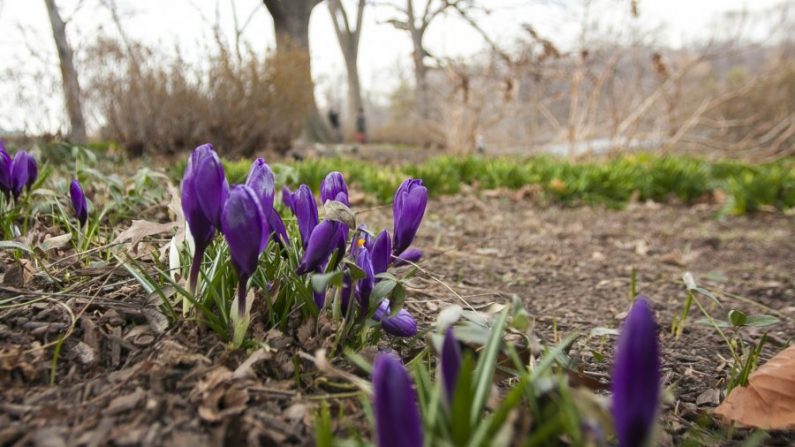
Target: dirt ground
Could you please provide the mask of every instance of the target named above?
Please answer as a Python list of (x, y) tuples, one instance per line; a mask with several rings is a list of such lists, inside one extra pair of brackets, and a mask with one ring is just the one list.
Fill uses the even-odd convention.
[[(766, 359), (791, 342), (795, 321), (795, 218), (778, 213), (718, 218), (715, 206), (633, 204), (622, 212), (588, 207), (572, 208), (542, 207), (530, 198), (506, 191), (488, 191), (432, 200), (415, 246), (425, 249), (424, 267), (442, 282), (417, 278), (406, 305), (428, 324), (446, 303), (478, 305), (509, 302), (513, 295), (520, 297), (535, 320), (538, 335), (549, 344), (575, 331), (585, 335), (570, 354), (584, 372), (606, 384), (615, 336), (588, 336), (594, 327), (617, 328), (629, 305), (628, 295), (633, 268), (637, 273), (638, 290), (650, 298), (661, 327), (665, 384), (669, 391), (661, 424), (665, 430), (664, 443), (675, 443), (704, 424), (704, 414), (721, 400), (729, 352), (711, 328), (697, 326), (698, 310), (694, 309), (680, 341), (670, 335), (671, 320), (681, 312), (685, 297), (681, 274), (690, 270), (702, 286), (741, 295), (751, 301), (725, 300), (722, 309), (710, 307), (722, 319), (730, 308), (776, 315), (783, 320), (770, 330)], [(309, 362), (291, 358), (298, 349), (310, 352), (313, 337), (323, 337), (322, 328), (295, 327), (283, 334), (254, 329), (275, 350), (250, 355), (230, 351), (210, 333), (196, 330), (194, 323), (169, 326), (156, 311), (157, 300), (146, 296), (123, 269), (97, 266), (78, 292), (62, 294), (55, 301), (39, 283), (21, 293), (43, 299), (37, 304), (0, 309), (0, 445), (70, 446), (129, 445), (312, 445), (312, 410), (320, 400), (329, 399), (346, 413), (337, 423), (356, 418), (357, 398), (347, 399), (352, 390), (312, 373)], [(376, 207), (359, 214), (371, 229), (381, 229), (389, 223), (391, 207)], [(53, 356), (52, 343), (68, 329), (76, 314), (74, 330), (61, 348), (55, 386), (48, 385)], [(0, 290), (0, 300), (20, 294), (9, 277), (18, 274), (7, 258), (0, 258), (4, 286)], [(788, 434), (778, 434), (769, 443), (787, 445)], [(748, 333), (754, 341), (762, 334), (757, 330)]]

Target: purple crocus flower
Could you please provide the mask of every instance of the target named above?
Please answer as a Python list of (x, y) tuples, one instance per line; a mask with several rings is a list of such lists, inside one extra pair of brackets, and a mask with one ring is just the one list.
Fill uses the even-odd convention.
[(359, 250), (356, 261), (357, 266), (363, 271), (365, 276), (356, 283), (356, 294), (359, 301), (360, 309), (360, 317), (365, 319), (369, 305), (369, 298), (375, 283), (373, 263), (369, 252), (366, 247), (361, 247)]
[(395, 257), (394, 264), (396, 267), (418, 262), (421, 258), (423, 254), (422, 250), (415, 248), (410, 247), (404, 251), (400, 255)]
[(366, 225), (362, 224), (357, 229), (354, 234), (354, 236), (351, 240), (351, 244), (349, 254), (354, 260), (358, 254), (359, 249), (362, 247), (366, 247), (371, 250), (372, 243), (370, 234), (367, 231)]
[(195, 243), (195, 250), (189, 277), (189, 286), (191, 293), (195, 293), (199, 270), (204, 252), (214, 237), (216, 228), (220, 226), (220, 213), (223, 208), (229, 189), (220, 160), (210, 144), (206, 144), (196, 148), (190, 156), (183, 177), (181, 202), (184, 214)]
[(373, 320), (380, 321), (381, 325), (385, 332), (398, 337), (410, 337), (417, 334), (417, 324), (415, 320), (407, 310), (401, 309), (394, 317), (388, 317), (391, 313), (389, 305), (389, 300), (384, 299), (380, 304), (373, 316)]
[(409, 247), (415, 236), (423, 217), (427, 203), (428, 197), (428, 191), (420, 179), (410, 179), (404, 181), (395, 192), (393, 204), (393, 219), (394, 223), (393, 234), (393, 254), (398, 256)]
[(462, 356), (460, 346), (454, 336), (452, 327), (449, 327), (446, 332), (443, 343), (442, 348), (440, 364), (442, 383), (445, 391), (448, 404), (451, 403), (455, 392), (455, 388), (461, 363)]
[(292, 210), (296, 217), (303, 246), (306, 250), (310, 237), (314, 229), (318, 224), (318, 211), (316, 201), (310, 188), (303, 183), (292, 195), (291, 200)]
[(75, 214), (79, 222), (80, 226), (84, 226), (87, 220), (88, 214), (88, 209), (85, 195), (78, 180), (74, 179), (70, 185), (70, 194), (71, 200)]
[[(31, 174), (37, 177), (37, 170), (35, 161), (25, 150), (20, 150), (15, 154), (10, 172), (11, 182), (11, 191), (15, 200), (17, 200), (24, 188), (32, 185), (31, 178)], [(33, 172), (31, 172), (31, 168), (33, 168)], [(36, 181), (34, 177), (32, 181)]]
[(343, 176), (340, 172), (332, 171), (325, 178), (321, 184), (320, 191), (321, 203), (331, 200), (335, 200), (349, 206), (348, 195), (348, 189)]
[(317, 269), (325, 262), (336, 247), (337, 237), (339, 226), (344, 225), (339, 222), (331, 220), (324, 220), (315, 227), (308, 239), (308, 243), (301, 261), (297, 270), (297, 274), (303, 274)]
[(229, 193), (229, 187), (221, 161), (211, 144), (205, 144), (196, 148), (191, 155), (185, 173), (185, 177), (191, 177), (194, 189), (199, 199), (199, 205), (202, 211), (215, 227), (220, 227), (221, 214), (227, 197)]
[(391, 262), (392, 253), (391, 246), (391, 241), (389, 233), (385, 230), (384, 230), (376, 236), (371, 245), (371, 253), (374, 273), (378, 274), (386, 272)]
[(615, 428), (620, 447), (631, 447), (643, 445), (651, 434), (660, 399), (660, 355), (658, 343), (657, 326), (651, 309), (645, 296), (638, 296), (623, 325), (618, 342), (613, 366), (611, 387), (612, 393), (612, 410)]
[(246, 308), (246, 283), (256, 269), (259, 257), (267, 242), (268, 227), (266, 215), (256, 194), (250, 187), (243, 185), (236, 185), (232, 189), (222, 211), (221, 224), (221, 230), (229, 247), (230, 257), (238, 275), (238, 315), (244, 315)]
[(393, 354), (381, 353), (376, 356), (373, 367), (373, 402), (376, 427), (377, 447), (421, 447), (423, 443), (423, 432), (417, 399), (417, 395), (411, 378), (398, 357)]
[(11, 191), (12, 187), (11, 176), (13, 161), (6, 149), (4, 142), (0, 139), (0, 191), (7, 196)]

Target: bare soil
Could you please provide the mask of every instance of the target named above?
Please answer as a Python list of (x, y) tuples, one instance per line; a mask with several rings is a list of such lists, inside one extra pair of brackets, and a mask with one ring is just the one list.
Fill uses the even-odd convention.
[[(695, 324), (699, 310), (693, 309), (681, 340), (670, 336), (670, 321), (681, 312), (685, 297), (681, 274), (690, 270), (702, 286), (746, 297), (708, 306), (721, 319), (730, 308), (777, 315), (783, 321), (769, 330), (770, 341), (763, 355), (766, 359), (790, 343), (795, 327), (795, 218), (778, 213), (718, 218), (716, 206), (633, 204), (621, 212), (589, 207), (574, 208), (542, 207), (525, 194), (505, 191), (486, 191), (432, 200), (415, 245), (426, 251), (422, 265), (439, 281), (426, 277), (415, 279), (406, 304), (428, 327), (439, 310), (450, 303), (477, 306), (520, 298), (535, 319), (536, 331), (545, 342), (552, 343), (575, 331), (584, 335), (570, 353), (584, 375), (606, 385), (615, 337), (589, 334), (596, 327), (617, 329), (628, 308), (631, 277), (634, 269), (639, 291), (649, 297), (658, 318), (664, 351), (664, 378), (669, 391), (661, 423), (665, 431), (663, 444), (678, 443), (684, 436), (712, 423), (707, 413), (722, 400), (729, 352), (713, 329)], [(254, 326), (253, 333), (274, 349), (249, 353), (230, 350), (211, 333), (188, 321), (169, 326), (157, 310), (158, 298), (147, 296), (123, 268), (99, 265), (73, 271), (79, 285), (55, 295), (52, 286), (27, 276), (6, 254), (0, 254), (1, 300), (22, 295), (39, 302), (0, 310), (0, 445), (70, 446), (129, 445), (312, 445), (312, 415), (319, 401), (327, 400), (346, 416), (334, 420), (340, 428), (362, 419), (354, 389), (317, 373), (312, 363), (297, 354), (320, 346), (329, 325), (296, 324), (284, 333)], [(360, 214), (372, 230), (389, 226), (391, 207), (375, 207)], [(55, 365), (55, 384), (49, 385), (56, 341), (68, 332)], [(785, 445), (793, 439), (781, 432), (768, 443)], [(762, 333), (756, 329), (747, 333), (755, 341)]]

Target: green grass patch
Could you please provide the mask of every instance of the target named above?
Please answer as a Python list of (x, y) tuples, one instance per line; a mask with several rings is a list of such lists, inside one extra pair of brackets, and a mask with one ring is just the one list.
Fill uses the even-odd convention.
[[(751, 213), (767, 206), (784, 211), (795, 206), (795, 160), (786, 159), (764, 164), (748, 164), (736, 161), (709, 161), (693, 157), (632, 154), (602, 161), (575, 163), (556, 157), (540, 156), (527, 158), (509, 157), (461, 157), (443, 156), (430, 159), (421, 164), (408, 166), (384, 166), (361, 160), (345, 158), (331, 158), (307, 160), (290, 164), (276, 164), (272, 166), (279, 183), (294, 187), (305, 182), (316, 191), (327, 173), (334, 170), (342, 172), (349, 183), (356, 185), (381, 201), (388, 202), (399, 183), (407, 177), (421, 178), (433, 195), (446, 195), (459, 193), (463, 185), (485, 189), (505, 188), (518, 189), (528, 185), (537, 185), (545, 201), (567, 205), (603, 205), (613, 208), (621, 208), (632, 198), (665, 202), (674, 198), (686, 204), (690, 204), (720, 190), (727, 195), (725, 212), (733, 214)], [(243, 182), (250, 166), (249, 159), (223, 163), (231, 183)], [(184, 161), (173, 170), (178, 179), (184, 167)]]

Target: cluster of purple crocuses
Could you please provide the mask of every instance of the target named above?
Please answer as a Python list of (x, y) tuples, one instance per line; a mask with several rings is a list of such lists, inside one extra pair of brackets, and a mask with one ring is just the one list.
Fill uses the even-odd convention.
[[(219, 229), (227, 243), (232, 263), (238, 273), (237, 313), (244, 316), (246, 310), (246, 289), (248, 280), (256, 271), (260, 255), (271, 240), (285, 247), (292, 244), (284, 223), (274, 205), (274, 173), (262, 159), (254, 160), (244, 184), (229, 187), (220, 158), (209, 143), (195, 149), (190, 156), (182, 181), (182, 207), (195, 246), (194, 257), (189, 275), (189, 291), (195, 295), (203, 255)], [(349, 255), (366, 276), (351, 289), (350, 275), (346, 274), (348, 287), (342, 290), (344, 304), (353, 295), (363, 309), (361, 316), (366, 313), (371, 291), (379, 279), (377, 275), (396, 263), (415, 262), (422, 256), (420, 251), (410, 247), (424, 215), (429, 193), (420, 180), (408, 178), (395, 192), (393, 238), (385, 230), (372, 240), (363, 226), (355, 231)], [(282, 192), (282, 203), (295, 215), (303, 254), (296, 269), (297, 275), (314, 274), (336, 268), (346, 253), (350, 230), (347, 224), (331, 217), (320, 220), (316, 199), (309, 186), (301, 185), (294, 193), (285, 187)], [(417, 333), (416, 321), (403, 308), (393, 317), (387, 299), (377, 305), (372, 318), (388, 333), (399, 336), (411, 336)], [(332, 201), (349, 206), (348, 189), (341, 172), (330, 172), (322, 183), (320, 190), (321, 203)], [(315, 292), (315, 303), (319, 309), (325, 305), (325, 292)]]
[(24, 189), (29, 189), (35, 183), (38, 177), (38, 167), (34, 158), (24, 150), (18, 150), (12, 158), (7, 151), (4, 142), (0, 140), (0, 191), (7, 197), (10, 195), (16, 202)]
[[(614, 361), (611, 386), (612, 396), (612, 411), (616, 436), (620, 447), (634, 447), (649, 445), (660, 400), (661, 365), (657, 328), (653, 313), (645, 296), (639, 296), (633, 305), (621, 330)], [(423, 446), (423, 428), (417, 396), (411, 377), (397, 356), (391, 353), (381, 353), (375, 358), (372, 376), (373, 386), (373, 401), (378, 447)], [(439, 364), (442, 387), (447, 405), (451, 404), (461, 363), (461, 350), (451, 328), (447, 329), (442, 346)]]

